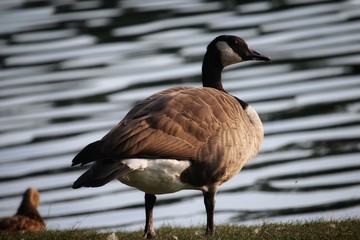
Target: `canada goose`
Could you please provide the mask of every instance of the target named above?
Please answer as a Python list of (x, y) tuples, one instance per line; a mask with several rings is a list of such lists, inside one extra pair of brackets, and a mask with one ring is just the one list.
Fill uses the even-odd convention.
[(0, 218), (0, 230), (19, 231), (29, 231), (33, 232), (45, 230), (45, 223), (43, 219), (37, 209), (39, 205), (40, 199), (40, 195), (38, 191), (34, 188), (28, 188), (23, 195), (22, 201), (15, 215), (11, 217)]
[(92, 166), (74, 182), (73, 188), (88, 187), (99, 187), (114, 179), (145, 192), (145, 203), (146, 221), (144, 233), (144, 237), (152, 238), (156, 235), (153, 226), (153, 207), (156, 201), (156, 194), (172, 193), (184, 189), (197, 189), (203, 192), (205, 206), (207, 214), (206, 235), (214, 235), (213, 217), (214, 213), (215, 196), (220, 185), (231, 178), (240, 171), (244, 164), (256, 156), (263, 139), (263, 129), (261, 121), (254, 109), (241, 100), (229, 94), (223, 89), (221, 81), (221, 71), (226, 66), (248, 60), (270, 60), (249, 47), (244, 40), (238, 37), (229, 35), (217, 36), (209, 45), (203, 61), (202, 72), (203, 88), (183, 87), (171, 88), (157, 93), (136, 104), (128, 113), (123, 120), (101, 139), (88, 145), (73, 159), (72, 166), (94, 162)]

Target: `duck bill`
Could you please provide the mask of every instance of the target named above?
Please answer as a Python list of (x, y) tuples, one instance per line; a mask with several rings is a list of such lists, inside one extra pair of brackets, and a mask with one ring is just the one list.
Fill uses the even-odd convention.
[(268, 57), (264, 55), (263, 55), (256, 51), (252, 49), (249, 49), (249, 54), (247, 55), (247, 59), (245, 60), (256, 60), (269, 61), (272, 60)]

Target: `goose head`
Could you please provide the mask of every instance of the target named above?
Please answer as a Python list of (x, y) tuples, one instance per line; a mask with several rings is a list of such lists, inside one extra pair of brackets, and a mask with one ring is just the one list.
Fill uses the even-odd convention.
[(220, 35), (210, 42), (208, 46), (204, 57), (202, 69), (202, 81), (204, 87), (213, 87), (223, 91), (225, 90), (222, 88), (221, 79), (221, 72), (224, 67), (234, 64), (242, 62), (251, 60), (270, 61), (270, 58), (261, 54), (255, 50), (250, 47), (242, 38), (236, 36), (230, 35)]
[(252, 60), (258, 60), (269, 61), (269, 58), (259, 53), (250, 47), (248, 45), (242, 38), (236, 36), (230, 35), (221, 35), (214, 39), (208, 46), (207, 51), (213, 51), (218, 52), (221, 65), (225, 67), (229, 65), (245, 61)]
[(33, 188), (28, 188), (24, 195), (25, 198), (29, 199), (29, 200), (32, 206), (33, 205), (36, 209), (39, 205), (40, 201), (40, 195), (37, 189)]

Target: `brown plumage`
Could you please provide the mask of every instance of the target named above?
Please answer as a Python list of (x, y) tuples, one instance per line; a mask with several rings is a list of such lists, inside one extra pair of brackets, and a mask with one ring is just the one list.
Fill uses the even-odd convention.
[(41, 231), (45, 229), (45, 223), (43, 219), (37, 209), (39, 205), (40, 199), (40, 195), (38, 191), (34, 188), (28, 188), (23, 195), (22, 201), (15, 215), (11, 217), (0, 218), (0, 230), (17, 231), (28, 231), (32, 232)]
[(161, 194), (174, 192), (184, 189), (197, 189), (203, 191), (205, 205), (207, 213), (207, 226), (206, 233), (211, 236), (214, 232), (213, 216), (214, 212), (215, 195), (219, 186), (239, 172), (243, 166), (257, 154), (260, 148), (263, 137), (263, 131), (261, 121), (255, 111), (248, 104), (226, 92), (223, 88), (221, 82), (221, 71), (225, 66), (247, 60), (270, 60), (251, 49), (240, 37), (223, 35), (214, 39), (209, 45), (203, 61), (202, 78), (204, 88), (180, 87), (172, 88), (155, 94), (138, 103), (124, 118), (121, 122), (100, 140), (88, 145), (73, 159), (73, 165), (95, 162), (91, 168), (75, 181), (73, 188), (101, 186), (114, 179), (139, 189), (145, 192), (145, 199), (146, 221), (144, 237), (152, 238), (156, 235), (152, 225), (152, 210), (156, 200), (155, 194)]

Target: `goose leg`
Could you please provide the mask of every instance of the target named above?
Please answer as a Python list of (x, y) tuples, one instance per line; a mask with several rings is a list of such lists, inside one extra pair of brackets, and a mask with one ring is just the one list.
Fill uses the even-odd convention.
[(209, 191), (203, 192), (205, 208), (206, 208), (207, 218), (207, 225), (205, 234), (209, 236), (210, 236), (214, 235), (215, 231), (214, 226), (214, 217), (215, 201), (216, 203), (215, 196), (217, 191), (215, 190), (217, 189), (210, 189)]
[(145, 226), (144, 233), (143, 237), (149, 239), (154, 239), (155, 237), (155, 231), (153, 225), (153, 208), (155, 204), (156, 200), (156, 196), (152, 194), (145, 193), (145, 207), (146, 221)]

